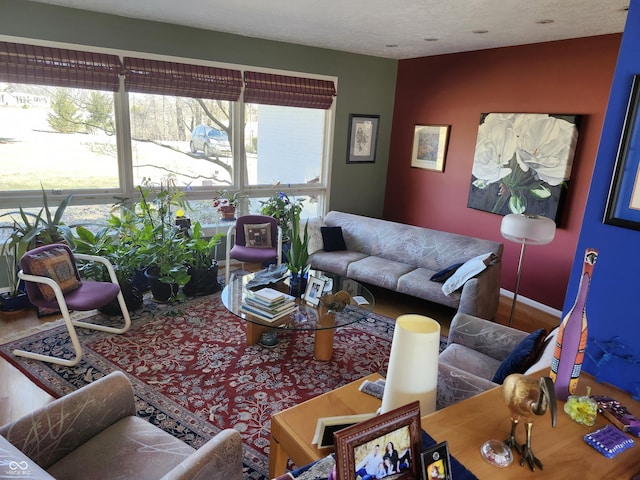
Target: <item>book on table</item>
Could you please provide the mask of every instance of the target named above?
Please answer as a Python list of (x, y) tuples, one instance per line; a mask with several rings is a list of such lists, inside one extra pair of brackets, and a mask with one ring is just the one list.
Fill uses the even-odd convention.
[(370, 413), (319, 418), (317, 422), (315, 433), (311, 444), (317, 445), (318, 449), (333, 446), (334, 441), (333, 438), (333, 433), (342, 429), (375, 417), (378, 414), (374, 412)]
[(258, 308), (250, 304), (245, 303), (241, 304), (240, 309), (243, 313), (246, 313), (256, 317), (261, 320), (271, 323), (292, 313), (298, 309), (298, 306), (294, 303), (287, 308), (276, 312), (271, 312)]
[(279, 291), (269, 287), (266, 287), (253, 292), (252, 293), (252, 297), (253, 297), (268, 305), (276, 303), (285, 299), (285, 293)]

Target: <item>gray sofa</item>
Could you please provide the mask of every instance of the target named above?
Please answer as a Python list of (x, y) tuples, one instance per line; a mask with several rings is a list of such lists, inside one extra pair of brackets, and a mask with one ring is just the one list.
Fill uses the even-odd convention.
[[(492, 379), (503, 361), (529, 333), (465, 314), (457, 313), (450, 324), (447, 346), (439, 355), (438, 389), (436, 407), (440, 409), (498, 386)], [(558, 329), (556, 328), (546, 337), (542, 351), (532, 365), (527, 367), (522, 373), (529, 374), (550, 367)]]
[(111, 478), (152, 479), (176, 479), (241, 480), (243, 475), (241, 438), (237, 430), (225, 429), (196, 450), (146, 421), (136, 416), (135, 400), (131, 384), (123, 373), (115, 372), (57, 400), (40, 409), (0, 428), (0, 467), (0, 478), (61, 479)]
[[(464, 313), (491, 320), (497, 311), (500, 294), (502, 243), (493, 241), (335, 211), (331, 211), (324, 218), (324, 225), (331, 227), (341, 227), (347, 250), (329, 251), (320, 250), (311, 254), (310, 261), (312, 268), (342, 275), (352, 279), (455, 308)], [(442, 291), (442, 283), (430, 281), (432, 275), (455, 263), (466, 262), (474, 257), (491, 252), (496, 258), (485, 270), (465, 283), (463, 287), (447, 296)]]

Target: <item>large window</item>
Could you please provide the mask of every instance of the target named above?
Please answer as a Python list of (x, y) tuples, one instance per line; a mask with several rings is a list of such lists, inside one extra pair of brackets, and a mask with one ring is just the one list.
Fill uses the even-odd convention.
[(73, 192), (75, 205), (88, 205), (77, 211), (94, 211), (89, 205), (112, 205), (121, 199), (137, 197), (136, 186), (147, 183), (157, 183), (170, 175), (194, 206), (193, 218), (210, 224), (217, 220), (211, 201), (219, 190), (239, 191), (243, 199), (243, 212), (256, 211), (259, 201), (278, 191), (306, 199), (305, 214), (312, 216), (321, 214), (328, 189), (328, 141), (333, 123), (334, 84), (332, 80), (310, 78), (189, 64), (0, 42), (0, 209), (14, 209), (19, 205), (35, 207), (41, 203), (41, 184), (53, 202)]

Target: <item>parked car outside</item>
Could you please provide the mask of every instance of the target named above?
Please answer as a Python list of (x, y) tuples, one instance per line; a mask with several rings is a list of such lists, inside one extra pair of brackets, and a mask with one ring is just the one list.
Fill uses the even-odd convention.
[(216, 155), (221, 156), (231, 156), (231, 147), (226, 131), (215, 129), (206, 125), (198, 125), (192, 132), (190, 144), (190, 149), (192, 153), (203, 151), (206, 156)]

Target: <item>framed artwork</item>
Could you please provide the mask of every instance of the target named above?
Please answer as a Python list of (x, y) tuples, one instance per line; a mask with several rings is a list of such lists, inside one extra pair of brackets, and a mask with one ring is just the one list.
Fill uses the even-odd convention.
[(536, 114), (522, 113), (483, 113), (480, 118), (467, 207), (502, 215), (517, 213), (546, 216), (558, 223), (562, 204), (570, 178), (578, 137), (579, 115)]
[(347, 159), (347, 163), (371, 163), (375, 162), (376, 149), (379, 121), (379, 115), (370, 115), (350, 114), (349, 119), (349, 139)]
[(420, 467), (419, 462), (421, 446), (420, 407), (417, 401), (338, 431), (334, 433), (336, 464), (336, 470), (341, 480), (355, 480), (361, 478), (385, 478), (414, 480), (419, 478)]
[(421, 480), (451, 480), (451, 474), (450, 457), (448, 449), (448, 443), (445, 441), (423, 451), (420, 455), (422, 473)]
[(308, 303), (314, 306), (317, 306), (319, 302), (319, 297), (323, 296), (325, 281), (317, 277), (309, 276), (307, 285), (306, 290), (304, 296), (304, 300)]
[(450, 126), (446, 125), (415, 125), (411, 163), (411, 167), (415, 167), (440, 172), (444, 171), (445, 158), (448, 141)]
[(637, 117), (640, 113), (638, 104), (640, 99), (640, 75), (635, 75), (634, 77), (623, 130), (617, 156), (605, 213), (604, 223), (632, 229), (640, 230), (640, 158), (637, 153), (640, 143), (640, 122)]

